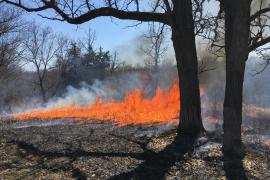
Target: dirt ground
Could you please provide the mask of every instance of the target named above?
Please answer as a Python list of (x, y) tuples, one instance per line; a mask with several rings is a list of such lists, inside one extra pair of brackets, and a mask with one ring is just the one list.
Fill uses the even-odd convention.
[(117, 127), (110, 123), (99, 122), (87, 123), (75, 123), (71, 121), (64, 121), (61, 120), (47, 123), (37, 121), (27, 122), (19, 122), (0, 121), (0, 179), (6, 180), (11, 179), (122, 179), (229, 179), (270, 179), (270, 148), (259, 144), (246, 143), (247, 153), (243, 160), (232, 160), (224, 159), (221, 152), (221, 140), (217, 137), (201, 138), (191, 150), (187, 150), (180, 145), (176, 143), (176, 131), (170, 127), (141, 127), (135, 126)]

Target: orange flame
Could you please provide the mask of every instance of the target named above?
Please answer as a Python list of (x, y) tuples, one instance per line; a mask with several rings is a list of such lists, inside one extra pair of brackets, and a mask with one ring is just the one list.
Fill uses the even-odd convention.
[(180, 101), (178, 81), (175, 81), (172, 87), (168, 90), (164, 92), (161, 88), (157, 88), (155, 96), (149, 99), (144, 98), (144, 89), (137, 89), (129, 93), (125, 98), (123, 102), (103, 102), (101, 97), (97, 97), (95, 103), (90, 105), (82, 106), (71, 104), (64, 107), (53, 108), (47, 109), (36, 109), (31, 112), (27, 113), (19, 113), (12, 116), (12, 118), (23, 120), (38, 118), (52, 119), (65, 118), (72, 118), (78, 120), (89, 120), (87, 121), (100, 120), (111, 121), (121, 126), (133, 124), (140, 125), (160, 124), (173, 123), (177, 125), (180, 108)]

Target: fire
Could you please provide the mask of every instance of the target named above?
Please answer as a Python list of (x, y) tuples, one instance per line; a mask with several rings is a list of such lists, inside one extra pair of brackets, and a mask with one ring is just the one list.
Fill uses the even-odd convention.
[(160, 124), (173, 123), (177, 125), (180, 108), (179, 102), (180, 102), (179, 90), (178, 81), (175, 81), (171, 88), (165, 92), (161, 88), (157, 88), (156, 93), (153, 97), (148, 99), (144, 97), (144, 89), (137, 89), (129, 93), (122, 102), (110, 101), (112, 102), (105, 102), (98, 96), (94, 104), (86, 105), (82, 106), (71, 104), (64, 107), (53, 108), (47, 109), (36, 109), (31, 112), (27, 113), (21, 113), (13, 115), (12, 118), (21, 120), (25, 120), (37, 118), (51, 119), (66, 118), (72, 119), (89, 121), (98, 120), (111, 121), (121, 126), (133, 124), (140, 125)]

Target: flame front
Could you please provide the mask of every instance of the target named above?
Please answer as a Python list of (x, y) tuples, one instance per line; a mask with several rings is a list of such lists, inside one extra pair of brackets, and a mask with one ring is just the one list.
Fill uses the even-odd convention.
[(21, 120), (25, 120), (37, 118), (52, 119), (57, 119), (62, 118), (91, 121), (98, 120), (111, 121), (121, 126), (133, 124), (140, 125), (161, 124), (172, 123), (177, 124), (179, 115), (180, 107), (180, 101), (178, 81), (175, 81), (171, 88), (165, 92), (161, 88), (157, 88), (155, 96), (149, 99), (144, 98), (144, 91), (141, 89), (137, 89), (129, 93), (122, 102), (103, 102), (101, 98), (97, 96), (95, 103), (90, 105), (75, 105), (73, 104), (63, 107), (44, 109), (36, 109), (31, 112), (27, 113), (19, 113), (12, 116), (12, 118)]

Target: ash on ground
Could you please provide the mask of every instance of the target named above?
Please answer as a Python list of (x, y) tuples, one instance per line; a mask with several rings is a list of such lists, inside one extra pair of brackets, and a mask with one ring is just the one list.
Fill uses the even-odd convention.
[(49, 121), (37, 120), (23, 122), (9, 121), (0, 121), (0, 179), (115, 179), (270, 179), (269, 162), (270, 164), (270, 148), (265, 144), (254, 141), (255, 137), (247, 136), (245, 140), (247, 152), (245, 158), (241, 161), (224, 159), (221, 152), (221, 138), (219, 134), (201, 138), (197, 141), (191, 151), (184, 151), (180, 146), (179, 152), (175, 145), (175, 139), (177, 135), (175, 127), (171, 125), (146, 127), (132, 126), (119, 127), (107, 122), (98, 122), (88, 123), (63, 120)]

